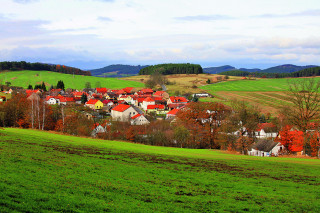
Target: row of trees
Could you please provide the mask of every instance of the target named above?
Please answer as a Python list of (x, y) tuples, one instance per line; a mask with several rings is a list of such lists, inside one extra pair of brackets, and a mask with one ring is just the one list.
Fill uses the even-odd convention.
[(261, 77), (274, 78), (278, 78), (297, 77), (302, 77), (319, 76), (320, 74), (320, 67), (311, 67), (313, 68), (309, 68), (294, 72), (290, 73), (271, 73), (255, 72), (251, 72), (238, 70), (234, 70), (222, 72), (219, 74), (223, 75), (238, 76), (244, 76), (242, 77), (249, 76)]
[(31, 63), (23, 61), (17, 62), (19, 61), (14, 61), (10, 62), (6, 61), (4, 62), (0, 62), (0, 71), (4, 71), (8, 70), (12, 71), (27, 70), (44, 71), (48, 71), (57, 72), (68, 74), (81, 75), (91, 76), (91, 73), (88, 71), (84, 71), (80, 69), (62, 65), (56, 65), (41, 63)]
[(196, 64), (191, 64), (188, 63), (184, 64), (162, 64), (150, 66), (144, 68), (139, 71), (139, 75), (150, 75), (156, 71), (163, 75), (178, 74), (198, 74), (203, 73), (203, 70), (201, 66)]

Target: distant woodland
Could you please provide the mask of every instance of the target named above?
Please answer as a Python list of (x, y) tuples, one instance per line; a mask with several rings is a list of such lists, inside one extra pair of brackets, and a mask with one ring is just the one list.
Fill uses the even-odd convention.
[(272, 73), (256, 72), (252, 72), (237, 70), (223, 72), (219, 73), (222, 75), (237, 76), (250, 76), (271, 78), (278, 78), (297, 77), (303, 77), (316, 76), (320, 76), (320, 67), (311, 67), (313, 68), (309, 68), (294, 72), (290, 73)]
[(176, 74), (198, 74), (203, 73), (203, 70), (201, 66), (200, 65), (185, 63), (187, 64), (162, 64), (151, 66), (144, 68), (139, 71), (139, 75), (150, 75), (157, 71), (158, 72), (161, 74), (165, 75)]
[(30, 63), (23, 61), (18, 62), (16, 61), (10, 62), (4, 61), (6, 62), (0, 62), (0, 71), (7, 71), (5, 70), (14, 71), (26, 70), (41, 71), (49, 71), (62, 73), (67, 74), (83, 75), (87, 76), (91, 76), (91, 73), (87, 71), (84, 71), (80, 69), (62, 65), (56, 65), (41, 63)]

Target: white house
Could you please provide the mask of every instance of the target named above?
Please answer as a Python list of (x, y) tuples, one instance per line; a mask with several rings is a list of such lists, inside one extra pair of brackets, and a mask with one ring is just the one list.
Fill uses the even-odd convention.
[(50, 105), (53, 105), (58, 104), (57, 98), (56, 100), (54, 97), (48, 96), (46, 99), (46, 103)]
[(146, 125), (150, 123), (145, 117), (143, 114), (138, 114), (132, 117), (131, 118), (131, 125)]
[(252, 149), (248, 151), (248, 155), (254, 156), (267, 157), (274, 156), (278, 156), (279, 152), (284, 148), (280, 143), (276, 142), (272, 141), (274, 140), (262, 139), (264, 140), (260, 140), (250, 148)]
[(111, 109), (111, 116), (113, 120), (119, 121), (126, 122), (130, 121), (132, 117), (138, 114), (138, 113), (132, 106), (123, 104), (120, 104)]
[(155, 105), (155, 100), (149, 97), (148, 97), (144, 99), (141, 105), (141, 109), (142, 107), (146, 112), (147, 110), (148, 105)]

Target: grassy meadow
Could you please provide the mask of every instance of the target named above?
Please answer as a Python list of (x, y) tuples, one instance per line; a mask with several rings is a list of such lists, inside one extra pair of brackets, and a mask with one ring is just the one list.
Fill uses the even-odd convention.
[(33, 85), (38, 84), (45, 82), (46, 86), (49, 87), (52, 85), (57, 85), (58, 80), (63, 80), (66, 88), (81, 89), (85, 88), (85, 83), (89, 81), (94, 89), (99, 81), (101, 86), (101, 87), (105, 87), (113, 89), (117, 89), (127, 87), (133, 87), (140, 88), (144, 87), (144, 83), (138, 82), (125, 80), (121, 80), (114, 78), (104, 78), (89, 76), (66, 74), (59, 73), (47, 71), (32, 71), (26, 70), (24, 71), (0, 72), (0, 80), (3, 84), (7, 81), (12, 83), (12, 86), (19, 86), (25, 88), (27, 88), (29, 84)]
[(150, 146), (123, 142), (99, 140), (54, 134), (42, 131), (7, 128), (0, 130), (0, 212), (99, 212), (106, 211), (129, 212), (269, 212), (319, 212), (320, 186), (320, 161), (316, 159), (272, 158), (261, 158), (257, 157), (227, 154), (219, 151), (186, 149)]

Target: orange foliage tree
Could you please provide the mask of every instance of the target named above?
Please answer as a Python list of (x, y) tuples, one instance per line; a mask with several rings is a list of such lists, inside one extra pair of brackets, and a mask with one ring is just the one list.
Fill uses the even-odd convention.
[(277, 138), (277, 141), (281, 143), (286, 149), (288, 151), (291, 153), (294, 152), (298, 152), (303, 150), (304, 139), (304, 135), (302, 131), (294, 130), (290, 131), (291, 127), (288, 125), (287, 124), (279, 133), (280, 137)]
[(218, 144), (215, 141), (217, 137), (218, 130), (222, 122), (229, 110), (225, 105), (218, 103), (212, 103), (192, 102), (184, 108), (179, 111), (177, 115), (178, 125), (182, 125), (189, 130), (190, 138), (188, 147), (197, 148), (218, 148)]

